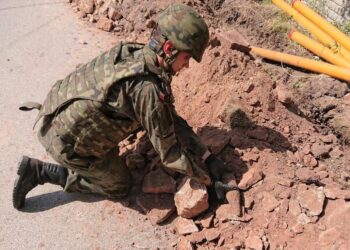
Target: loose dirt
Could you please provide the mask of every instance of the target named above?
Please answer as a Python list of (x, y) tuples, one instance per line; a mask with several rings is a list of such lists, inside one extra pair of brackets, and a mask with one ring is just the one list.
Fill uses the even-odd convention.
[[(132, 1), (76, 0), (71, 4), (80, 17), (98, 27), (114, 33), (117, 40), (139, 41), (146, 42), (159, 12), (172, 2), (181, 2), (196, 8), (207, 21), (210, 27), (211, 41), (201, 64), (193, 63), (173, 79), (172, 85), (178, 113), (186, 119), (202, 139), (204, 143), (230, 165), (239, 185), (246, 187), (240, 194), (241, 216), (230, 216), (230, 207), (223, 207), (218, 201), (210, 200), (210, 208), (194, 218), (178, 241), (176, 249), (334, 249), (348, 249), (350, 244), (348, 233), (350, 228), (345, 222), (349, 216), (350, 182), (349, 150), (350, 130), (350, 106), (349, 85), (326, 76), (316, 75), (279, 64), (273, 64), (232, 49), (231, 45), (233, 41), (257, 45), (262, 47), (310, 57), (310, 53), (288, 41), (285, 30), (294, 24), (270, 4), (264, 4), (260, 1), (217, 0), (157, 1)], [(134, 172), (137, 187), (131, 197), (131, 201), (141, 193), (142, 180), (146, 174), (160, 165), (159, 160), (142, 133), (121, 143), (121, 151), (132, 159), (128, 164), (136, 169), (141, 165), (146, 166)], [(156, 221), (163, 221), (153, 209), (146, 209), (145, 213)], [(180, 223), (173, 218), (162, 223), (175, 226)], [(173, 205), (169, 205), (161, 214), (169, 215)], [(182, 177), (167, 171), (179, 183)]]

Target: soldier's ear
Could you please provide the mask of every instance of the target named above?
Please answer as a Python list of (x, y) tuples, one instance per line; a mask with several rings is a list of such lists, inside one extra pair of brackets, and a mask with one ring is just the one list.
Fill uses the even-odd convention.
[(163, 48), (163, 50), (165, 54), (170, 55), (172, 55), (173, 45), (171, 41), (169, 40), (168, 40), (164, 43)]

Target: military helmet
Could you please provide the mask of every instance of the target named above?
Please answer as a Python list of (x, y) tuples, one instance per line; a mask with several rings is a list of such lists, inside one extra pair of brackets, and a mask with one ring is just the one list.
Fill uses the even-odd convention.
[(177, 50), (186, 52), (190, 54), (197, 62), (201, 61), (203, 54), (208, 44), (209, 38), (209, 34), (208, 27), (205, 22), (203, 18), (192, 8), (186, 5), (182, 4), (173, 4), (163, 11), (158, 18), (157, 23), (162, 33), (166, 38), (172, 42), (174, 46)]

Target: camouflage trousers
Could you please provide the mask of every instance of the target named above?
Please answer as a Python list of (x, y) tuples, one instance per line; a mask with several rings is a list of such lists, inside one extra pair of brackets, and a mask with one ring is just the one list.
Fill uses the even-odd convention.
[(50, 126), (49, 128), (41, 128), (38, 133), (39, 140), (53, 159), (68, 169), (68, 175), (64, 191), (69, 192), (94, 193), (109, 197), (110, 198), (119, 198), (127, 195), (131, 187), (132, 179), (131, 174), (127, 167), (126, 167), (124, 159), (118, 156), (118, 149), (112, 150), (103, 157), (102, 158), (92, 157), (84, 157), (77, 155), (74, 151), (72, 146), (62, 140), (56, 133), (54, 128)]

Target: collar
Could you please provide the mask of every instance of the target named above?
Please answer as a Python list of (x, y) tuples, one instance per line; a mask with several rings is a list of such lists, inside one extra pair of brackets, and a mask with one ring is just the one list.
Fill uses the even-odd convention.
[(167, 71), (160, 66), (159, 66), (156, 53), (147, 45), (143, 48), (143, 52), (145, 60), (148, 70), (157, 75), (161, 80), (164, 83), (170, 87), (170, 85), (172, 78), (171, 73)]

